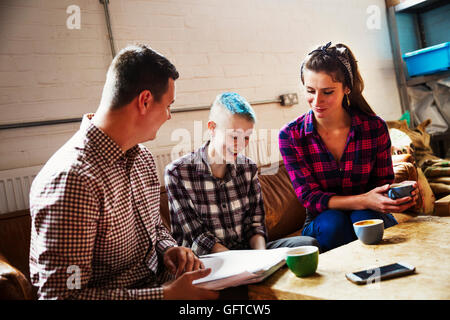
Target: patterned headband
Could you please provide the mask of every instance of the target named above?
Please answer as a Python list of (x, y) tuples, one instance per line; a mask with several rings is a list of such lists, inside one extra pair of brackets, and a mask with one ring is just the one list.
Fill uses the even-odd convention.
[[(349, 60), (348, 51), (344, 48), (336, 48), (337, 51), (338, 49), (341, 53), (345, 53), (345, 57), (340, 55), (336, 55), (329, 52), (326, 50), (331, 46), (331, 42), (329, 42), (325, 45), (319, 48), (312, 51), (307, 55), (309, 55), (314, 54), (312, 53), (317, 52), (322, 55), (327, 55), (335, 58), (344, 66), (348, 76), (350, 80), (351, 87), (353, 87), (353, 76), (351, 66)], [(301, 68), (301, 76), (303, 79), (303, 69), (304, 63), (303, 61)]]

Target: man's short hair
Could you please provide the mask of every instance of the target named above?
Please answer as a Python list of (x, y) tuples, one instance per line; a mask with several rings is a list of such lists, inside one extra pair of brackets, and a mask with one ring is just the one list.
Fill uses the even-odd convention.
[(219, 117), (223, 115), (224, 112), (230, 114), (234, 115), (238, 115), (246, 119), (251, 122), (256, 123), (256, 116), (254, 111), (250, 104), (246, 100), (245, 98), (238, 94), (230, 92), (225, 92), (227, 93), (222, 93), (216, 96), (216, 98), (211, 108), (210, 113), (209, 119), (216, 122)]
[(113, 84), (112, 87), (112, 98), (111, 105), (112, 109), (117, 109), (129, 103), (144, 90), (149, 90), (156, 101), (160, 101), (163, 94), (167, 91), (169, 78), (175, 80), (180, 76), (174, 65), (166, 58), (146, 45), (142, 44), (136, 44), (124, 48), (116, 55), (111, 64), (108, 71), (108, 77), (112, 77)]

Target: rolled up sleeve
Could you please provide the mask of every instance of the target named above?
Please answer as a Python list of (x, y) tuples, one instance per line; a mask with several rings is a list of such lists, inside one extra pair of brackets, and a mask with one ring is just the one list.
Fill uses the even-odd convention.
[(379, 123), (378, 135), (377, 144), (377, 150), (375, 163), (371, 178), (375, 186), (380, 186), (393, 183), (394, 179), (394, 175), (391, 152), (391, 142), (388, 129), (386, 123), (380, 119), (378, 123)]
[(305, 208), (314, 213), (319, 213), (328, 209), (328, 203), (330, 198), (337, 194), (330, 192), (326, 192), (322, 191), (319, 184), (312, 174), (313, 170), (309, 164), (305, 162), (301, 152), (301, 148), (296, 148), (288, 132), (281, 130), (279, 136), (279, 148), (287, 171), (298, 199), (302, 203)]
[(201, 218), (192, 207), (188, 196), (184, 189), (183, 185), (180, 181), (175, 170), (170, 170), (166, 167), (165, 176), (165, 183), (168, 196), (169, 209), (171, 218), (172, 233), (174, 238), (179, 245), (191, 248), (194, 253), (198, 255), (209, 254), (216, 243), (221, 241), (209, 231), (204, 224)]

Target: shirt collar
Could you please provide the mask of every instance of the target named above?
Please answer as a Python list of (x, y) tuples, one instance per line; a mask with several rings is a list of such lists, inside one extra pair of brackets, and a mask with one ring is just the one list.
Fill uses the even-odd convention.
[[(199, 154), (201, 161), (196, 161), (197, 165), (197, 173), (202, 174), (207, 174), (212, 176), (212, 173), (207, 154), (210, 142), (210, 140), (208, 140), (199, 150)], [(236, 165), (234, 164), (228, 163), (227, 166), (227, 170), (224, 178), (225, 180), (229, 173), (233, 179), (236, 177)], [(193, 160), (197, 160), (199, 159), (195, 159)]]
[(314, 124), (313, 119), (314, 119), (312, 110), (310, 110), (310, 111), (306, 113), (304, 122), (305, 124), (304, 129), (305, 135), (308, 135), (313, 133), (314, 129)]
[(113, 164), (117, 161), (121, 159), (126, 160), (134, 160), (139, 150), (139, 146), (137, 145), (128, 150), (124, 153), (118, 144), (99, 128), (93, 124), (92, 119), (95, 115), (94, 113), (84, 114), (80, 127), (80, 131), (84, 133), (86, 145), (92, 147), (96, 153), (102, 156), (109, 164)]
[[(362, 120), (358, 113), (353, 109), (349, 108), (344, 109), (347, 111), (351, 118), (351, 129), (354, 129), (359, 131), (362, 124)], [(304, 126), (304, 131), (305, 135), (313, 134), (314, 130), (314, 121), (313, 111), (311, 110), (305, 115)]]

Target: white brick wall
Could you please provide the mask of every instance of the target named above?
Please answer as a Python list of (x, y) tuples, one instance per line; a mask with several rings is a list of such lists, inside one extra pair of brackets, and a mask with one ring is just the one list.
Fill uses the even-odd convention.
[[(401, 111), (395, 79), (383, 0), (155, 0), (110, 0), (111, 23), (117, 50), (130, 43), (138, 41), (147, 43), (173, 61), (180, 73), (180, 79), (176, 82), (177, 98), (174, 108), (204, 105), (209, 105), (219, 92), (229, 90), (238, 91), (250, 101), (274, 99), (280, 94), (290, 92), (301, 93), (299, 85), (299, 66), (304, 55), (317, 45), (330, 41), (347, 43), (357, 56), (366, 85), (366, 97), (377, 112), (386, 119), (397, 119)], [(106, 71), (111, 57), (102, 5), (96, 0), (1, 0), (0, 6), (0, 124), (6, 123), (78, 117), (83, 113), (95, 111), (100, 98)], [(78, 123), (54, 126), (0, 131), (0, 170), (43, 164), (77, 128)], [(275, 104), (254, 106), (258, 117), (257, 129), (276, 129), (307, 110), (304, 100), (297, 106), (285, 108)], [(193, 133), (193, 121), (207, 120), (207, 110), (174, 114), (172, 120), (163, 126), (156, 140), (146, 144), (155, 149), (165, 148), (176, 143), (169, 139), (175, 128), (185, 128)], [(366, 26), (368, 5), (379, 5), (382, 16), (382, 30), (368, 30)], [(81, 30), (66, 29), (66, 7), (75, 4), (81, 8)]]

